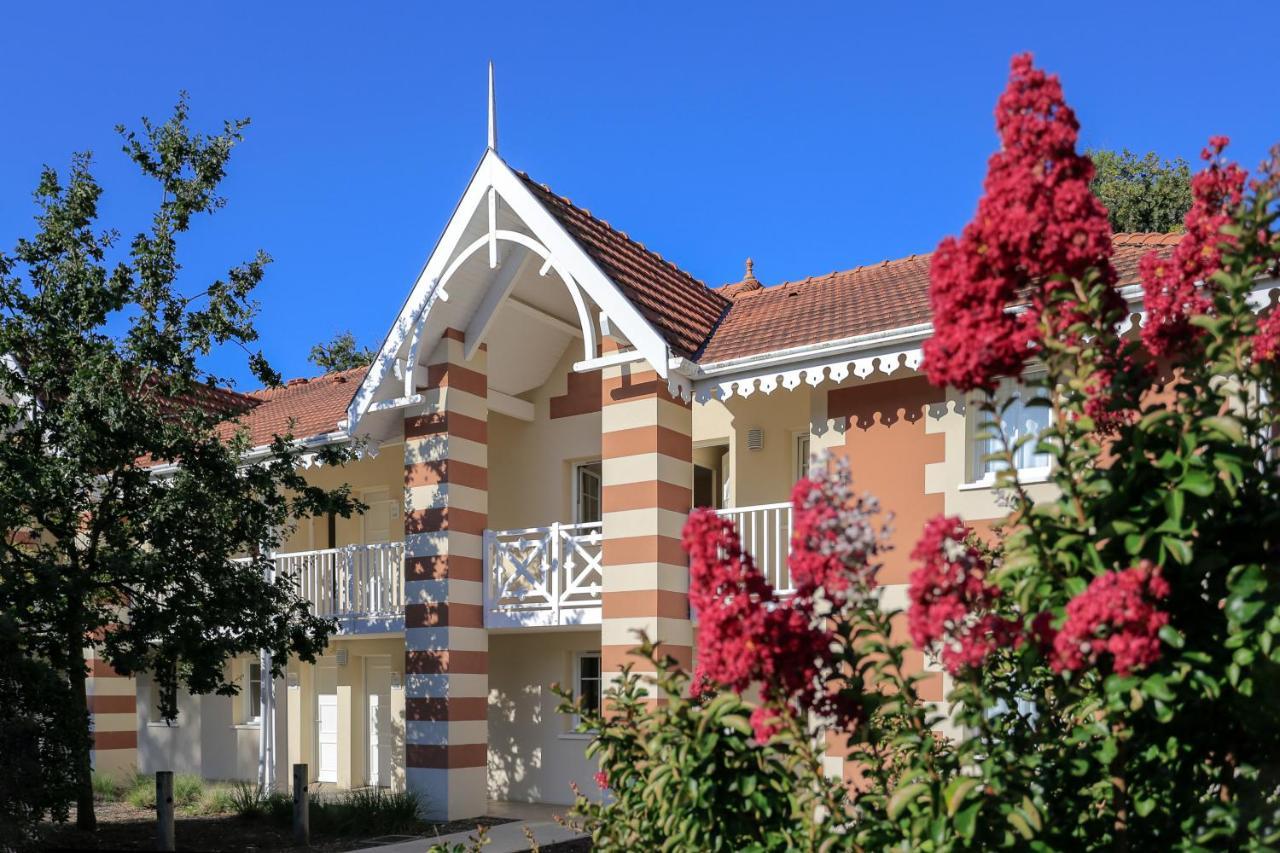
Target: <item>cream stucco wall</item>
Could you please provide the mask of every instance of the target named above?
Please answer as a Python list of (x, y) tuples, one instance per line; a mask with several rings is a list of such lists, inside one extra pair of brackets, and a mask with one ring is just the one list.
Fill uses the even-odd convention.
[[(345, 483), (351, 485), (353, 496), (364, 497), (372, 493), (385, 497), (384, 502), (370, 504), (369, 514), (379, 513), (378, 525), (389, 530), (391, 541), (398, 541), (403, 535), (402, 509), (403, 505), (404, 473), (403, 452), (399, 443), (381, 444), (376, 458), (367, 457), (339, 467), (309, 468), (304, 473), (309, 483), (328, 489), (336, 488)], [(283, 552), (297, 552), (332, 547), (328, 540), (327, 518), (302, 519), (283, 547)], [(339, 516), (335, 519), (336, 546), (365, 543), (372, 540), (366, 535), (366, 529), (378, 529), (371, 518), (368, 523), (359, 513), (347, 518)]]
[(567, 394), (567, 376), (579, 351), (572, 345), (566, 349), (546, 384), (522, 397), (535, 405), (535, 421), (529, 422), (490, 412), (488, 424), (489, 482), (489, 526), (494, 529), (524, 528), (573, 521), (572, 492), (573, 467), (575, 463), (599, 460), (601, 453), (601, 424), (599, 411), (554, 419), (550, 418), (550, 399)]
[(592, 778), (599, 765), (585, 756), (588, 739), (570, 733), (570, 719), (557, 713), (558, 699), (550, 690), (551, 684), (572, 684), (575, 651), (600, 651), (600, 632), (569, 632), (539, 631), (491, 635), (489, 642), (489, 794), (492, 799), (567, 804), (574, 800), (569, 784), (574, 781), (588, 797), (599, 791)]
[[(148, 675), (138, 677), (137, 699), (138, 733), (138, 769), (146, 775), (161, 770), (195, 774), (207, 779), (224, 780), (251, 780), (257, 777), (260, 729), (257, 725), (244, 725), (242, 711), (244, 694), (234, 697), (212, 695), (194, 696), (180, 690), (178, 697), (179, 716), (171, 725), (155, 720), (151, 707), (152, 685)], [(285, 704), (285, 680), (275, 681), (278, 700), (276, 738), (281, 744), (285, 740), (288, 710)], [(247, 657), (240, 657), (228, 664), (229, 675), (240, 680)], [(277, 779), (286, 779), (287, 757), (282, 750), (277, 754), (276, 771)]]
[[(798, 435), (811, 432), (810, 390), (806, 385), (791, 391), (779, 390), (768, 396), (759, 394), (746, 398), (734, 397), (724, 401), (711, 400), (693, 407), (693, 437), (696, 448), (723, 443), (728, 445), (730, 462), (728, 492), (732, 506), (747, 506), (788, 500), (797, 469), (796, 440)], [(762, 429), (763, 443), (761, 450), (748, 450), (748, 431), (754, 428)]]

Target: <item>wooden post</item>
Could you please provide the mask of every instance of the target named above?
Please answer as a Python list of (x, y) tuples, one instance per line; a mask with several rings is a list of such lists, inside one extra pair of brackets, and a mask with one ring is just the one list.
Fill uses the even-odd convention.
[(156, 849), (160, 851), (175, 851), (175, 843), (173, 783), (174, 775), (172, 771), (156, 771), (156, 799), (157, 821)]
[(307, 763), (293, 764), (293, 818), (294, 840), (295, 844), (301, 846), (309, 846), (309, 804)]

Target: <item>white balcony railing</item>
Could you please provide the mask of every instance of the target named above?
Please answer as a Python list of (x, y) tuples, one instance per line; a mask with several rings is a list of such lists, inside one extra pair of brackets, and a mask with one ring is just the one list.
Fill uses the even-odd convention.
[(485, 593), (486, 624), (490, 627), (550, 626), (599, 624), (603, 578), (601, 564), (602, 523), (561, 524), (518, 530), (486, 530), (484, 545), (486, 574)]
[(311, 602), (314, 614), (325, 617), (365, 617), (374, 616), (395, 617), (403, 615), (404, 595), (404, 545), (402, 541), (367, 545), (353, 545), (337, 548), (280, 554), (275, 557), (275, 572), (296, 578), (301, 594)]
[(716, 513), (733, 521), (745, 551), (753, 557), (756, 565), (776, 591), (789, 593), (793, 589), (787, 564), (792, 530), (792, 507), (789, 501), (771, 504), (721, 509)]

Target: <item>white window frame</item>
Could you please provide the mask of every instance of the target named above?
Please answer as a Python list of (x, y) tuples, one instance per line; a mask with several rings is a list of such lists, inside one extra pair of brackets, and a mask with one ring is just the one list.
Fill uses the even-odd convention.
[(572, 507), (570, 511), (574, 524), (587, 523), (580, 517), (581, 501), (581, 469), (590, 466), (601, 466), (601, 474), (599, 480), (600, 493), (597, 497), (599, 503), (600, 517), (597, 521), (603, 521), (603, 490), (602, 459), (589, 459), (573, 463), (572, 469), (571, 496)]
[[(583, 695), (582, 661), (586, 659), (594, 659), (597, 663), (597, 675), (595, 680), (598, 686), (597, 695), (602, 706), (604, 699), (604, 674), (602, 666), (602, 657), (600, 651), (591, 650), (574, 652), (573, 673), (573, 696), (576, 703)], [(577, 715), (575, 715), (575, 727), (578, 721)]]
[[(242, 725), (252, 727), (261, 727), (261, 661), (256, 659), (247, 659), (244, 663), (245, 686), (241, 693), (241, 697), (243, 702)], [(259, 701), (255, 703), (252, 696), (256, 685), (259, 692)], [(254, 677), (254, 667), (258, 668), (259, 674), (257, 678)]]
[[(965, 457), (966, 481), (960, 488), (992, 488), (995, 484), (998, 470), (980, 471), (984, 466), (985, 448), (979, 448), (979, 443), (987, 440), (979, 437), (981, 421), (989, 415), (976, 405), (976, 400), (971, 399), (966, 409), (965, 440)], [(1048, 481), (1052, 468), (1052, 457), (1046, 459), (1046, 464), (1017, 467), (1018, 480), (1025, 484)], [(1001, 379), (996, 391), (996, 398), (1003, 403), (1011, 392), (1020, 392), (1027, 387), (1022, 381), (1007, 377)], [(1039, 457), (1048, 454), (1034, 454)]]
[(793, 436), (793, 466), (794, 482), (809, 475), (810, 461), (812, 457), (812, 435), (808, 430), (795, 432)]

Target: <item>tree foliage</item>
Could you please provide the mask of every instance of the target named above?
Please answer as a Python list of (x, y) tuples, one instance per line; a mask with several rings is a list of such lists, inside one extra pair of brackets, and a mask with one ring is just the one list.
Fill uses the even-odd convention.
[[(1116, 293), (1104, 212), (1088, 195), (1091, 170), (1073, 149), (1077, 125), (1056, 81), (1020, 56), (997, 112), (1002, 137), (975, 220), (935, 255), (931, 290), (936, 328), (923, 365), (932, 380), (964, 389), (995, 446), (996, 484), (1008, 509), (994, 547), (984, 546), (959, 518), (932, 518), (915, 548), (906, 613), (884, 613), (870, 501), (853, 499), (846, 467), (831, 463), (796, 485), (790, 563), (796, 593), (784, 599), (767, 585), (727, 522), (697, 511), (686, 528), (692, 600), (698, 601), (698, 702), (723, 703), (752, 720), (758, 767), (733, 743), (733, 764), (773, 783), (800, 825), (784, 840), (766, 830), (738, 840), (742, 847), (875, 850), (1032, 849), (1036, 850), (1275, 849), (1280, 842), (1280, 509), (1280, 313), (1258, 297), (1280, 272), (1280, 146), (1254, 179), (1222, 157), (1226, 139), (1212, 139), (1184, 221), (1186, 235), (1171, 254), (1152, 254), (1140, 266), (1148, 317), (1140, 332), (1127, 328), (1131, 309)], [(580, 798), (576, 810), (607, 848), (621, 845), (613, 829), (643, 820), (700, 839), (711, 823), (694, 792), (724, 790), (734, 776), (715, 754), (722, 727), (673, 724), (661, 705), (623, 712), (623, 727), (601, 719), (596, 750), (616, 798), (599, 806)], [(848, 743), (850, 785), (835, 791), (813, 761), (789, 761), (803, 735)], [(1011, 354), (1021, 400), (1047, 410), (1047, 427), (1012, 440), (998, 425), (1013, 399), (998, 392)], [(920, 696), (904, 633), (951, 676), (947, 717)], [(1052, 458), (1052, 495), (1033, 500), (1014, 463), (1027, 445)], [(654, 784), (646, 763), (660, 755), (690, 790), (642, 800)], [(633, 678), (606, 700), (626, 707)], [(658, 663), (659, 680), (675, 687), (670, 661)], [(801, 667), (804, 679), (778, 677)], [(754, 684), (761, 700), (742, 699)]]
[(378, 353), (374, 350), (358, 346), (353, 334), (350, 330), (337, 333), (330, 341), (312, 346), (308, 360), (327, 373), (346, 371), (372, 364)]
[[(176, 245), (197, 218), (224, 206), (216, 190), (247, 121), (227, 122), (220, 133), (205, 135), (189, 130), (185, 96), (165, 123), (143, 120), (140, 134), (120, 129), (124, 152), (155, 185), (160, 200), (149, 226), (120, 247), (117, 233), (97, 226), (101, 189), (91, 174), (89, 155), (76, 155), (66, 178), (45, 167), (36, 190), (36, 232), (0, 258), (0, 528), (0, 610), (15, 623), (20, 653), (47, 666), (65, 683), (69, 710), (83, 736), (87, 720), (83, 648), (92, 647), (120, 673), (151, 673), (165, 717), (175, 716), (177, 691), (232, 694), (242, 687), (226, 677), (229, 657), (269, 649), (278, 670), (291, 655), (310, 660), (323, 646), (334, 625), (313, 615), (289, 577), (273, 577), (269, 558), (298, 518), (331, 511), (347, 515), (355, 508), (345, 489), (326, 491), (308, 485), (298, 471), (291, 436), (277, 436), (268, 448), (250, 448), (247, 434), (222, 425), (248, 402), (216, 387), (224, 381), (201, 367), (215, 346), (241, 347), (261, 381), (279, 382), (260, 353), (248, 350), (255, 340), (253, 295), (269, 259), (261, 253), (205, 286), (193, 286), (183, 278)], [(79, 824), (94, 825), (87, 738), (71, 742)], [(349, 460), (350, 450), (329, 448), (318, 452), (331, 465)]]
[(1191, 204), (1191, 168), (1183, 158), (1162, 161), (1154, 151), (1139, 157), (1127, 149), (1117, 152), (1105, 149), (1094, 149), (1087, 152), (1097, 171), (1089, 187), (1106, 207), (1112, 229), (1117, 232), (1155, 232), (1164, 233), (1181, 231), (1183, 218)]

